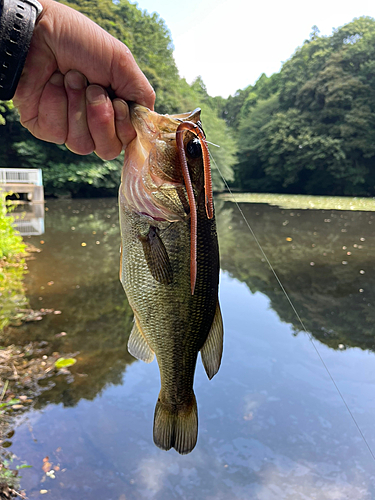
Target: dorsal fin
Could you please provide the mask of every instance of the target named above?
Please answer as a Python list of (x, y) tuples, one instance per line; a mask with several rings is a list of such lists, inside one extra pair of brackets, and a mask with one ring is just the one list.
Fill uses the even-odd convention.
[(175, 119), (179, 121), (191, 121), (195, 123), (196, 123), (201, 120), (200, 119), (201, 109), (197, 108), (192, 111), (189, 112), (172, 115), (166, 115), (170, 118)]

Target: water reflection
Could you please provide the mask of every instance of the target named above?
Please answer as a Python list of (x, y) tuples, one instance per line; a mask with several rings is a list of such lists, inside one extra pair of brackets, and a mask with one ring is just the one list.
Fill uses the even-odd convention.
[[(42, 252), (29, 264), (30, 272), (27, 278), (28, 297), (32, 308), (53, 308), (61, 311), (62, 315), (47, 315), (41, 322), (25, 324), (8, 330), (8, 340), (13, 343), (36, 341), (48, 341), (50, 351), (77, 355), (78, 362), (71, 370), (74, 376), (73, 383), (61, 376), (54, 379), (54, 387), (42, 393), (34, 404), (39, 408), (50, 402), (73, 406), (82, 398), (92, 399), (110, 383), (120, 384), (126, 365), (134, 361), (126, 347), (132, 324), (132, 312), (117, 276), (119, 264), (119, 234), (117, 205), (111, 200), (94, 201), (55, 201), (50, 203), (53, 209), (47, 218), (46, 233), (43, 240), (30, 239)], [(372, 304), (375, 291), (375, 236), (369, 229), (374, 219), (372, 212), (348, 212), (304, 210), (285, 210), (262, 204), (242, 204), (241, 207), (308, 331), (317, 339), (333, 349), (352, 347), (375, 350), (374, 330), (375, 314)], [(282, 321), (292, 325), (296, 334), (301, 330), (301, 326), (236, 207), (232, 203), (218, 201), (217, 206), (221, 267), (233, 277), (246, 284), (252, 293), (261, 292), (269, 298), (271, 306)]]
[(44, 233), (44, 203), (21, 203), (23, 204), (18, 204), (15, 210), (10, 213), (14, 220), (13, 227), (23, 236), (34, 236), (40, 235)]
[[(28, 288), (32, 307), (61, 309), (61, 315), (47, 315), (42, 321), (9, 330), (12, 342), (47, 341), (51, 352), (77, 353), (78, 362), (72, 368), (74, 380), (54, 376), (55, 386), (43, 392), (35, 401), (35, 409), (17, 429), (10, 450), (34, 468), (22, 470), (22, 484), (30, 499), (81, 500), (197, 499), (214, 500), (297, 500), (305, 498), (371, 500), (375, 495), (373, 464), (366, 448), (306, 335), (291, 336), (291, 323), (296, 333), (300, 328), (274, 278), (235, 207), (229, 203), (217, 203), (219, 235), (223, 269), (220, 290), (225, 329), (224, 361), (218, 375), (209, 383), (199, 360), (195, 383), (200, 419), (198, 446), (189, 456), (158, 450), (152, 442), (152, 419), (159, 386), (157, 363), (133, 362), (125, 347), (131, 328), (132, 315), (117, 276), (119, 264), (119, 234), (116, 202), (112, 200), (47, 202), (46, 235), (29, 240), (43, 250), (29, 263)], [(309, 330), (325, 344), (318, 347), (369, 443), (374, 450), (375, 380), (372, 355), (359, 349), (337, 350), (340, 343), (372, 350), (371, 309), (373, 247), (375, 243), (371, 233), (372, 213), (359, 213), (286, 210), (264, 205), (241, 205), (247, 217)], [(42, 471), (44, 457), (59, 467), (54, 480)]]
[[(374, 212), (361, 212), (314, 210), (287, 210), (262, 204), (241, 204), (241, 209), (258, 237), (259, 241), (299, 314), (306, 328), (316, 339), (333, 348), (357, 347), (375, 350), (375, 311), (373, 307), (375, 292), (375, 235), (371, 225), (375, 223)], [(297, 333), (302, 328), (295, 314), (287, 302), (283, 293), (234, 203), (222, 202), (218, 219), (221, 256), (221, 267), (237, 279), (247, 284), (252, 293), (259, 291), (267, 295), (271, 302), (271, 306), (277, 313), (282, 321), (292, 324)]]
[(88, 202), (52, 202), (54, 212), (46, 219), (46, 233), (42, 240), (26, 239), (42, 250), (38, 257), (29, 263), (29, 272), (26, 281), (31, 308), (52, 308), (62, 312), (58, 315), (46, 315), (41, 322), (24, 324), (20, 327), (8, 329), (8, 341), (19, 344), (21, 338), (27, 341), (48, 341), (50, 352), (77, 353), (78, 363), (70, 369), (74, 376), (72, 384), (63, 376), (53, 378), (54, 387), (40, 394), (35, 406), (39, 408), (50, 402), (73, 406), (82, 398), (92, 399), (109, 383), (116, 384), (121, 383), (123, 370), (135, 359), (126, 351), (127, 340), (130, 333), (133, 315), (117, 276), (119, 264), (119, 234), (116, 204), (111, 200), (107, 206), (106, 200), (95, 203), (95, 208)]

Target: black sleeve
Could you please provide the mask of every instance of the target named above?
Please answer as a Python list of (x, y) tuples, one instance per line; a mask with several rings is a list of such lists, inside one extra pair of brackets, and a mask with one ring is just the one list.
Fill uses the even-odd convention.
[(0, 100), (8, 100), (13, 97), (22, 72), (23, 68), (29, 48), (36, 20), (42, 10), (42, 7), (37, 0), (0, 0)]

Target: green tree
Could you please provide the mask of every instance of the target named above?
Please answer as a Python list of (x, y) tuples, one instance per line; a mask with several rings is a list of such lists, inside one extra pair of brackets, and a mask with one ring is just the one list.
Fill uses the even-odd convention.
[(247, 117), (241, 120), (238, 132), (238, 160), (234, 167), (235, 183), (244, 190), (253, 191), (273, 192), (278, 187), (273, 182), (272, 178), (266, 176), (262, 167), (263, 164), (260, 155), (261, 154), (259, 145), (263, 138), (263, 127), (270, 121), (272, 117), (279, 109), (278, 95), (276, 95), (264, 101), (261, 100), (256, 104)]
[(11, 110), (13, 109), (13, 105), (12, 101), (0, 101), (0, 125), (5, 125), (6, 123), (5, 114)]
[(267, 190), (282, 192), (320, 194), (375, 195), (375, 79), (373, 70), (375, 66), (375, 19), (362, 17), (334, 31), (330, 37), (321, 37), (315, 25), (310, 37), (283, 66), (279, 74), (268, 79), (263, 75), (249, 92), (241, 107), (239, 129), (238, 163), (235, 167), (236, 184), (244, 189)]
[(173, 56), (173, 46), (170, 33), (163, 20), (156, 13), (150, 14), (141, 10), (135, 5), (126, 0), (120, 0), (115, 3), (110, 0), (76, 0), (72, 2), (61, 2), (79, 11), (89, 17), (111, 34), (128, 46), (137, 62), (156, 92), (157, 98), (155, 109), (161, 113), (172, 113), (178, 111), (179, 78), (177, 68)]

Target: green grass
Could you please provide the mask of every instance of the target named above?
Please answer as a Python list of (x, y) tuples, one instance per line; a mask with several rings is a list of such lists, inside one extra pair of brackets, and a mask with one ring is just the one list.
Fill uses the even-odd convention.
[(4, 194), (0, 192), (0, 331), (5, 327), (16, 313), (18, 308), (23, 306), (26, 301), (24, 294), (23, 283), (23, 278), (25, 271), (25, 266), (24, 255), (26, 250), (26, 246), (23, 242), (22, 237), (16, 232), (12, 226), (13, 218), (7, 214), (10, 209), (6, 203)]
[(287, 209), (315, 209), (361, 211), (375, 211), (375, 198), (369, 198), (346, 197), (324, 196), (298, 195), (251, 193), (234, 193), (233, 195), (229, 193), (223, 193), (217, 197), (226, 201), (235, 201), (239, 203), (265, 203)]

